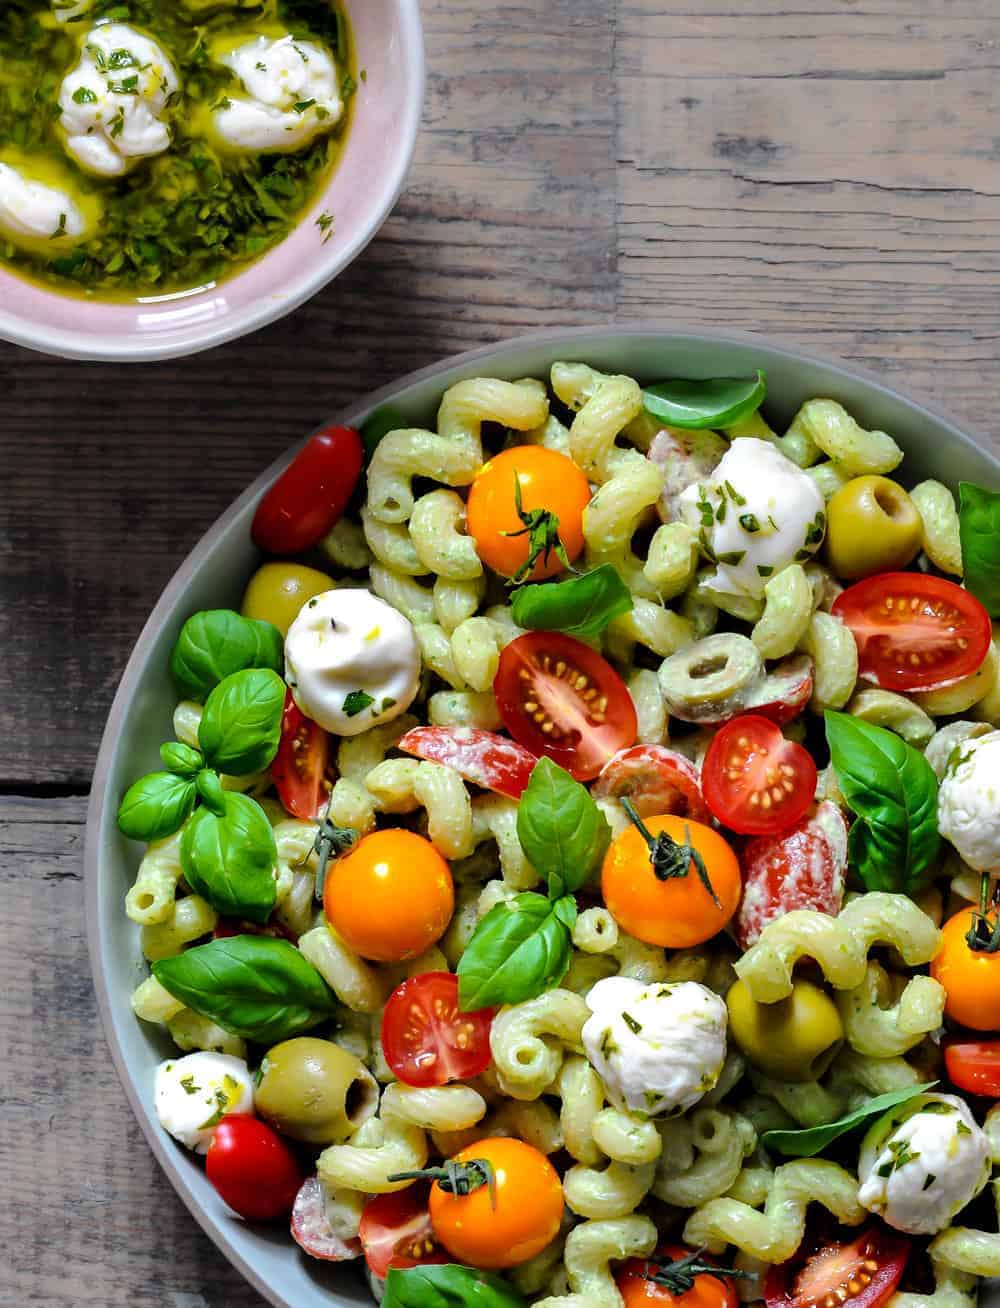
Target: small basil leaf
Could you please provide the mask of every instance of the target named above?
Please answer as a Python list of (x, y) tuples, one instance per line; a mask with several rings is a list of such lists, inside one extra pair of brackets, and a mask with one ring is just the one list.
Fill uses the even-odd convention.
[(867, 889), (917, 894), (935, 875), (941, 842), (937, 824), (937, 778), (924, 756), (894, 733), (841, 712), (825, 712), (827, 742), (842, 794), (856, 818), (849, 836), (850, 862)]
[(170, 772), (155, 772), (138, 779), (127, 791), (120, 804), (117, 816), (119, 829), (131, 839), (149, 841), (163, 838), (177, 831), (192, 813), (195, 804), (196, 794), (194, 781)]
[(247, 669), (228, 676), (209, 694), (199, 726), (199, 743), (209, 765), (218, 771), (239, 776), (263, 770), (272, 762), (279, 743), (286, 688), (282, 678), (271, 669)]
[(246, 619), (231, 609), (198, 611), (184, 623), (171, 655), (170, 668), (181, 697), (203, 701), (216, 685), (232, 673), (251, 667), (264, 667), (279, 672), (283, 669), (283, 641), (280, 633), (271, 623)]
[(631, 592), (612, 564), (603, 564), (586, 574), (559, 582), (527, 585), (515, 592), (512, 602), (513, 621), (521, 628), (562, 631), (584, 640), (599, 637), (613, 619), (631, 611), (633, 604)]
[(991, 491), (968, 482), (959, 482), (959, 517), (962, 558), (966, 588), (981, 602), (993, 618), (1000, 618), (1000, 492)]
[(201, 752), (181, 742), (168, 742), (160, 746), (160, 754), (161, 760), (168, 771), (183, 777), (194, 777), (203, 766), (204, 760)]
[(330, 1015), (335, 1005), (334, 997), (313, 965), (289, 942), (264, 936), (242, 935), (214, 940), (153, 964), (152, 973), (171, 994), (195, 1011), (242, 1038), (268, 1044), (284, 1040), (318, 1024)]
[(385, 1280), (382, 1308), (527, 1308), (527, 1301), (516, 1289), (496, 1274), (454, 1264), (442, 1264), (390, 1269)]
[(275, 903), (274, 871), (277, 855), (273, 832), (264, 810), (252, 799), (237, 792), (222, 792), (222, 813), (218, 814), (207, 807), (198, 810), (182, 832), (179, 851), (182, 870), (191, 888), (221, 913), (261, 923), (266, 922)]
[(527, 892), (495, 906), (479, 923), (459, 963), (458, 970), (460, 1007), (464, 1011), (530, 999), (559, 984), (568, 969), (572, 951), (571, 930), (576, 918), (576, 907), (572, 898), (566, 897), (553, 904), (541, 894)]
[(647, 412), (670, 426), (689, 429), (721, 428), (732, 425), (756, 411), (762, 403), (767, 392), (766, 375), (763, 370), (758, 370), (755, 377), (694, 380), (671, 380), (647, 388), (643, 395), (644, 406)]
[(216, 772), (208, 768), (202, 768), (195, 779), (196, 788), (199, 796), (208, 809), (217, 815), (223, 815), (225, 811), (225, 793), (223, 789), (221, 780)]
[(574, 892), (590, 879), (603, 858), (611, 839), (610, 827), (586, 788), (550, 759), (542, 757), (534, 768), (518, 807), (517, 828), (519, 840), (530, 862), (547, 874), (549, 897), (555, 899)]
[(856, 1110), (832, 1122), (803, 1129), (769, 1130), (763, 1134), (762, 1139), (764, 1146), (790, 1157), (813, 1157), (841, 1136), (885, 1112), (901, 1105), (933, 1088), (938, 1082), (934, 1081), (918, 1086), (913, 1086), (885, 1093), (869, 1100)]
[(378, 444), (389, 432), (406, 428), (411, 425), (405, 416), (397, 409), (390, 405), (384, 405), (372, 412), (360, 427), (359, 432), (365, 451), (366, 461), (371, 459)]

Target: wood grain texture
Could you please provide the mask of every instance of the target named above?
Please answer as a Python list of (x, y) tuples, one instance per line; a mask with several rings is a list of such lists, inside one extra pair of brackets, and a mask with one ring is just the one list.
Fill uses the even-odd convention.
[(399, 208), (358, 263), (304, 309), (252, 337), (194, 359), (130, 369), (56, 361), (0, 344), (0, 630), (6, 669), (0, 711), (0, 868), (0, 1306), (74, 1308), (81, 1304), (242, 1308), (263, 1303), (217, 1254), (176, 1199), (145, 1146), (114, 1076), (95, 1014), (82, 935), (82, 800), (107, 707), (131, 645), (160, 589), (198, 536), (265, 463), (329, 412), (402, 373), (458, 350), (542, 327), (645, 319), (766, 332), (869, 364), (894, 384), (921, 392), (1000, 449), (993, 413), (1000, 310), (1000, 31), (993, 0), (684, 0), (426, 0), (429, 89), (416, 161)]

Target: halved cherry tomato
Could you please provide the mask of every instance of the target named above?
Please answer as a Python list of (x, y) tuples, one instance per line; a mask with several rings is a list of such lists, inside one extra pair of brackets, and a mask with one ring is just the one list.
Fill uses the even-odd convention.
[(303, 714), (288, 691), (286, 695), (279, 746), (271, 767), (271, 774), (283, 807), (294, 816), (305, 820), (319, 817), (328, 803), (333, 776), (329, 733)]
[(461, 1164), (483, 1159), (492, 1171), (493, 1185), (482, 1184), (465, 1195), (449, 1193), (437, 1181), (432, 1185), (429, 1202), (432, 1225), (437, 1239), (458, 1262), (485, 1269), (507, 1268), (524, 1262), (539, 1253), (556, 1235), (563, 1219), (564, 1201), (560, 1177), (543, 1153), (521, 1140), (496, 1137), (477, 1141), (454, 1156), (454, 1162)]
[(583, 643), (561, 633), (534, 630), (513, 640), (501, 652), (494, 687), (499, 712), (510, 734), (532, 754), (549, 756), (582, 782), (594, 778), (612, 755), (634, 742), (638, 726), (634, 704), (624, 681), (600, 655)]
[(949, 1079), (958, 1088), (971, 1094), (995, 1099), (1000, 1098), (1000, 1041), (972, 1041), (959, 1039), (947, 1044), (944, 1051), (945, 1065)]
[(489, 731), (471, 727), (447, 727), (424, 726), (411, 729), (397, 742), (397, 747), (406, 753), (453, 768), (468, 782), (518, 800), (527, 785), (538, 757), (514, 741)]
[(266, 1124), (251, 1115), (233, 1114), (224, 1117), (215, 1129), (206, 1157), (206, 1176), (227, 1205), (248, 1221), (266, 1221), (289, 1216), (303, 1179), (296, 1157), (282, 1138)]
[(393, 991), (383, 1012), (381, 1038), (385, 1057), (393, 1073), (405, 1084), (418, 1087), (439, 1086), (454, 1080), (463, 1080), (482, 1074), (491, 1063), (490, 1032), (495, 1009), (487, 1008), (464, 1013), (459, 1006), (457, 976), (447, 972), (429, 972), (408, 978)]
[[(946, 992), (945, 1013), (955, 1022), (978, 1031), (1000, 1031), (1000, 953), (971, 949), (966, 938), (975, 921), (975, 910), (969, 906), (955, 914), (943, 925), (939, 950), (930, 965), (931, 976), (943, 986)], [(995, 914), (990, 914), (988, 925), (992, 929), (996, 922)]]
[[(533, 445), (521, 445), (500, 453), (483, 466), (470, 489), (467, 507), (467, 526), (482, 561), (505, 577), (536, 581), (560, 573), (565, 566), (554, 547), (558, 542), (571, 563), (583, 550), (582, 516), (591, 496), (586, 476), (570, 458), (553, 450)], [(534, 565), (521, 575), (534, 552)], [(519, 515), (516, 497), (518, 487), (522, 507)], [(551, 529), (546, 549), (544, 529)]]
[(826, 1242), (810, 1242), (809, 1252), (803, 1257), (803, 1250), (787, 1262), (770, 1266), (765, 1278), (764, 1293), (766, 1308), (816, 1308), (830, 1302), (841, 1308), (878, 1308), (890, 1298), (901, 1280), (912, 1246), (906, 1238), (880, 1225), (872, 1225), (848, 1243)]
[(616, 1285), (624, 1301), (624, 1308), (640, 1308), (648, 1304), (670, 1304), (674, 1308), (737, 1308), (738, 1297), (732, 1281), (725, 1279), (723, 1268), (717, 1276), (708, 1272), (684, 1273), (682, 1268), (677, 1271), (679, 1282), (675, 1290), (653, 1278), (666, 1270), (668, 1279), (673, 1265), (695, 1257), (697, 1266), (712, 1264), (714, 1260), (704, 1255), (698, 1255), (680, 1245), (668, 1244), (659, 1248), (651, 1259), (633, 1258), (622, 1264), (615, 1274)]
[(976, 671), (986, 658), (991, 643), (991, 623), (987, 611), (973, 595), (949, 580), (915, 572), (878, 573), (846, 589), (836, 599), (830, 611), (850, 628), (858, 646), (860, 676), (879, 686), (897, 691), (926, 690), (947, 685)]
[(814, 682), (813, 661), (807, 654), (789, 656), (774, 666), (751, 695), (744, 706), (745, 711), (765, 717), (779, 724), (787, 723), (796, 717), (804, 710), (812, 695)]
[(344, 1240), (336, 1234), (329, 1221), (326, 1211), (325, 1192), (317, 1177), (312, 1177), (304, 1181), (296, 1196), (292, 1210), (290, 1228), (294, 1241), (310, 1256), (320, 1260), (338, 1262), (359, 1257), (362, 1251), (359, 1239)]
[(814, 799), (817, 782), (817, 767), (810, 753), (799, 744), (785, 739), (778, 726), (768, 719), (754, 714), (747, 714), (733, 719), (719, 730), (711, 741), (702, 769), (702, 785), (706, 803), (720, 823), (741, 834), (770, 834), (788, 830), (804, 816)]
[(320, 432), (311, 438), (266, 492), (257, 507), (251, 530), (253, 541), (261, 550), (278, 555), (295, 555), (318, 543), (341, 517), (357, 483), (363, 464), (363, 446), (358, 433), (352, 428), (337, 426)]
[(809, 909), (835, 916), (842, 907), (848, 850), (847, 825), (838, 807), (829, 801), (823, 801), (812, 816), (806, 817), (793, 829), (780, 834), (755, 838), (744, 845), (740, 858), (744, 881), (743, 895), (734, 925), (737, 942), (744, 951), (755, 943), (764, 927), (794, 909)]
[(365, 1205), (360, 1221), (359, 1238), (369, 1270), (377, 1277), (385, 1277), (391, 1268), (403, 1268), (432, 1263), (446, 1263), (452, 1259), (435, 1239), (428, 1206), (429, 1184), (417, 1183), (402, 1190), (376, 1196)]
[(702, 796), (698, 770), (692, 762), (678, 752), (661, 745), (636, 745), (618, 752), (604, 765), (591, 792), (597, 797), (628, 798), (640, 816), (673, 814), (704, 822), (710, 821), (710, 814)]

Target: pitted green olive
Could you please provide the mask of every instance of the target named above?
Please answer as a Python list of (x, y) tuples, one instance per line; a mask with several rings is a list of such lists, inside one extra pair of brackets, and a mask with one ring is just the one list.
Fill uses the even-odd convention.
[(844, 1038), (843, 1026), (835, 1004), (823, 990), (809, 982), (796, 980), (791, 996), (772, 1004), (755, 1002), (743, 981), (737, 981), (727, 993), (730, 1034), (751, 1063), (766, 1073), (791, 1081), (810, 1081), (818, 1079), (827, 1069), (841, 1046)]
[(855, 580), (878, 572), (903, 568), (914, 558), (920, 547), (922, 536), (922, 520), (911, 498), (899, 484), (887, 477), (870, 475), (853, 478), (831, 497), (827, 511), (826, 557), (834, 572), (843, 579)]
[(298, 1037), (277, 1044), (264, 1055), (255, 1100), (257, 1111), (284, 1135), (319, 1146), (343, 1141), (373, 1115), (377, 1107), (378, 1089), (374, 1077), (359, 1059), (331, 1041), (310, 1037)]
[(764, 678), (764, 660), (752, 640), (734, 633), (719, 633), (704, 638), (685, 649), (669, 657), (661, 664), (658, 675), (662, 695), (668, 712), (679, 719), (700, 724), (722, 721), (741, 710)]

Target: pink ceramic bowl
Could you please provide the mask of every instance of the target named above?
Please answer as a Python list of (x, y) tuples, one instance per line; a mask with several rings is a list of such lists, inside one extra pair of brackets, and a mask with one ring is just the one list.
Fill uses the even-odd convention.
[[(136, 362), (187, 355), (224, 343), (280, 318), (308, 299), (358, 256), (378, 230), (399, 197), (412, 156), (421, 115), (424, 84), (424, 59), (418, 0), (347, 0), (359, 66), (367, 75), (359, 84), (345, 145), (329, 184), (287, 239), (240, 274), (209, 290), (135, 303), (102, 303), (42, 289), (0, 268), (0, 339), (68, 358)], [(333, 236), (326, 242), (315, 221), (324, 211), (335, 216)]]

